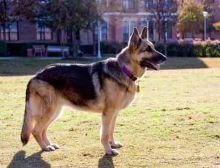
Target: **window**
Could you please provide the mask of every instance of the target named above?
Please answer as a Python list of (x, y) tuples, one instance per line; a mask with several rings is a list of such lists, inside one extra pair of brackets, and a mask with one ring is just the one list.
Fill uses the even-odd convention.
[(41, 25), (38, 23), (36, 25), (37, 36), (37, 40), (52, 40), (52, 33), (51, 29)]
[(142, 20), (141, 24), (142, 30), (144, 27), (148, 27), (148, 32), (149, 30), (148, 34), (149, 32), (149, 38), (148, 36), (149, 40), (153, 40), (154, 38), (154, 22), (152, 21)]
[(152, 8), (153, 6), (153, 0), (145, 0), (145, 4), (147, 8)]
[(123, 0), (123, 8), (127, 10), (134, 9), (135, 7), (135, 1), (133, 0)]
[[(0, 40), (14, 41), (18, 40), (18, 23), (16, 22), (12, 22), (14, 23), (6, 24), (5, 31), (3, 30), (3, 26), (0, 26)], [(4, 37), (4, 32), (5, 34), (5, 40)]]
[(124, 21), (123, 24), (123, 41), (126, 42), (128, 41), (129, 37), (133, 31), (134, 27), (136, 26), (136, 22), (134, 21)]
[(160, 7), (165, 8), (170, 8), (174, 5), (174, 1), (172, 0), (160, 0), (159, 5), (160, 3)]
[(167, 37), (168, 39), (172, 39), (172, 23), (171, 22), (167, 22)]
[[(101, 30), (100, 29), (101, 33), (100, 40), (103, 41), (107, 41), (107, 34), (108, 30), (107, 26), (107, 22), (104, 22), (104, 21), (100, 24)], [(96, 33), (95, 31), (96, 37), (97, 39), (98, 35), (98, 33), (97, 35), (98, 31), (98, 27), (96, 27)]]
[(103, 41), (107, 41), (107, 23), (105, 22), (104, 21), (101, 25), (101, 40)]
[(146, 20), (142, 20), (141, 22), (141, 26), (142, 30), (144, 27), (148, 27), (149, 25), (148, 26), (148, 21)]
[(154, 21), (149, 21), (149, 38), (150, 40), (154, 40)]
[(129, 22), (128, 21), (124, 21), (123, 26), (123, 41), (126, 42), (128, 41), (129, 37)]
[(167, 3), (167, 0), (160, 0), (159, 3), (160, 7), (164, 7)]
[(167, 39), (165, 40), (169, 39), (172, 39), (172, 22), (168, 21), (163, 21), (161, 27), (161, 39), (163, 40)]
[(110, 0), (96, 0), (96, 3), (99, 4), (104, 5), (102, 6), (107, 6), (109, 2), (108, 1)]
[(166, 2), (168, 6), (172, 6), (173, 4), (173, 0), (167, 0)]

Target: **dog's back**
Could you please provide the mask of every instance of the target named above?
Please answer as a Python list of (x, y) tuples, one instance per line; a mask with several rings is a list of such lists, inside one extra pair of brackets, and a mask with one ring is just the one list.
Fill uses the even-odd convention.
[(104, 92), (104, 88), (110, 88), (113, 86), (106, 86), (106, 80), (110, 80), (116, 83), (119, 88), (125, 88), (122, 90), (126, 90), (126, 86), (122, 86), (121, 81), (123, 80), (123, 76), (118, 72), (118, 67), (117, 62), (113, 59), (103, 61), (91, 64), (82, 65), (76, 64), (58, 64), (50, 65), (43, 69), (38, 72), (29, 82), (27, 86), (26, 93), (26, 100), (24, 120), (21, 136), (22, 143), (25, 145), (28, 141), (31, 133), (33, 134), (35, 138), (44, 150), (51, 150), (47, 148), (48, 144), (42, 144), (42, 139), (47, 142), (47, 138), (39, 136), (40, 133), (44, 131), (51, 122), (56, 119), (62, 109), (63, 105), (68, 105), (83, 109), (91, 111), (102, 112), (105, 107), (106, 94)]

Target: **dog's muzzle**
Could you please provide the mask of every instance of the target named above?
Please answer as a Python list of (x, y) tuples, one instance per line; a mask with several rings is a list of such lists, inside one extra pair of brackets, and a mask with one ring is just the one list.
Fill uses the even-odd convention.
[(167, 60), (167, 57), (163, 54), (157, 51), (155, 51), (155, 54), (150, 58), (146, 58), (142, 60), (140, 64), (143, 68), (147, 68), (157, 70), (161, 69), (160, 68), (160, 64), (161, 64)]

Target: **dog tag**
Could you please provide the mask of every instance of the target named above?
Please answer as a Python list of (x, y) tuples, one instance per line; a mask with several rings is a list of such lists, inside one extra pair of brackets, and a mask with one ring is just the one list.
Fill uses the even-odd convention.
[(136, 92), (140, 92), (140, 87), (138, 83), (136, 90)]

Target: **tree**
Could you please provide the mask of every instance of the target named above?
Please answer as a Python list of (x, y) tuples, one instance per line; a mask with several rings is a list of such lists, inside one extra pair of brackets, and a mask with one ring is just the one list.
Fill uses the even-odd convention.
[(76, 56), (78, 48), (77, 41), (78, 41), (77, 36), (81, 29), (88, 28), (96, 19), (98, 15), (98, 12), (95, 0), (42, 0), (37, 2), (33, 0), (33, 3), (30, 3), (29, 0), (20, 0), (20, 8), (23, 12), (21, 14), (30, 20), (37, 22), (43, 26), (49, 27), (53, 30), (60, 33), (64, 31), (70, 36), (69, 40), (72, 44), (74, 53), (73, 55)]
[(15, 8), (14, 7), (14, 11), (16, 12), (17, 16), (20, 16), (20, 19), (22, 19), (22, 17), (26, 17), (24, 18), (31, 22), (35, 22), (36, 17), (38, 17), (38, 15), (43, 11), (43, 7), (45, 3), (46, 5), (47, 0), (17, 0), (17, 4)]
[(159, 0), (153, 1), (145, 0), (146, 11), (147, 10), (154, 16), (151, 18), (155, 20), (155, 26), (158, 37), (157, 41), (159, 41), (161, 40), (161, 36), (163, 36), (163, 39), (166, 40), (165, 33), (167, 30), (167, 25), (169, 21), (172, 25), (176, 19), (176, 15), (175, 14), (177, 11), (177, 1), (175, 0)]
[(198, 2), (194, 0), (185, 0), (181, 6), (180, 8), (180, 12), (178, 17), (177, 26), (177, 30), (178, 32), (183, 33), (183, 37), (186, 32), (187, 34), (187, 32), (192, 34), (192, 38), (193, 37), (195, 33), (199, 33), (202, 29), (203, 17), (202, 11), (203, 13), (203, 5)]
[(220, 31), (220, 21), (216, 22), (213, 24), (213, 27), (216, 29), (214, 30)]
[(88, 20), (90, 20), (90, 23), (88, 25), (88, 29), (92, 31), (93, 41), (93, 55), (96, 55), (97, 50), (96, 48), (98, 40), (97, 41), (96, 33), (98, 26), (98, 22), (102, 21), (102, 15), (106, 9), (106, 6), (105, 1), (102, 1), (100, 0), (96, 3), (90, 2), (91, 4), (89, 6), (87, 12), (88, 10), (88, 16), (92, 17)]
[(16, 14), (12, 8), (11, 7), (11, 6), (15, 6), (16, 2), (16, 0), (1, 0), (0, 3), (0, 29), (2, 26), (3, 34), (3, 40), (6, 40), (6, 29), (8, 25), (12, 22), (16, 20)]
[[(212, 24), (212, 25), (215, 29), (216, 31), (220, 31), (220, 21), (218, 21)], [(220, 11), (220, 4), (218, 7)]]

